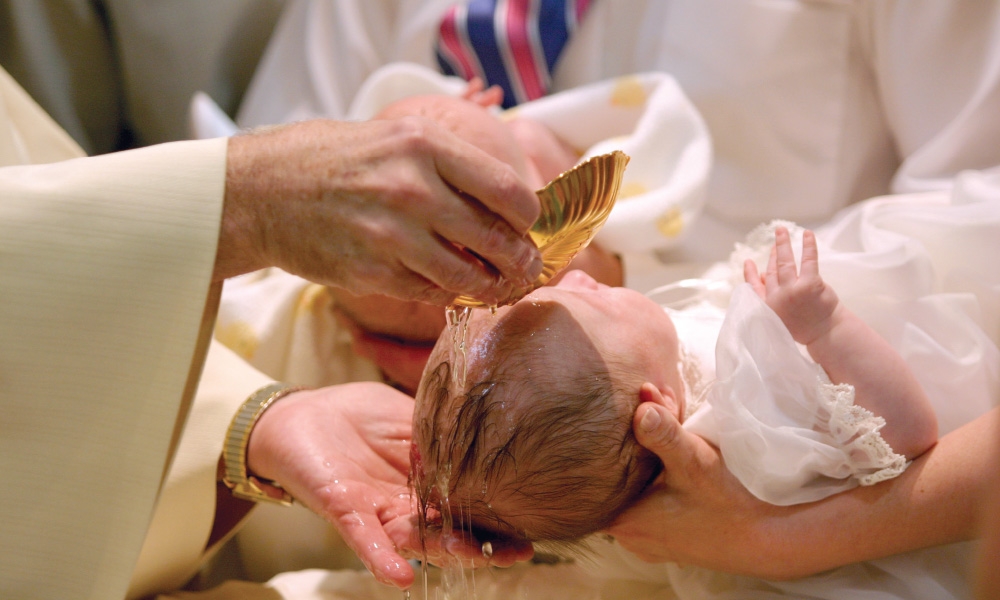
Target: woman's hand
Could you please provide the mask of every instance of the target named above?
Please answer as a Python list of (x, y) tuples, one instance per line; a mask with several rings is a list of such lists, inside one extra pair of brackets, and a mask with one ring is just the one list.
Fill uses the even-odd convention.
[[(372, 362), (381, 372), (387, 382), (411, 395), (415, 395), (422, 375), (434, 346), (435, 341), (419, 341), (397, 336), (375, 333), (361, 327), (343, 314), (337, 314), (338, 320), (346, 329), (351, 337), (353, 353)], [(443, 310), (439, 307), (425, 305), (442, 313), (443, 321)]]
[(698, 436), (686, 431), (665, 407), (645, 400), (637, 409), (632, 427), (640, 443), (661, 458), (665, 469), (639, 501), (620, 516), (608, 531), (622, 546), (648, 562), (672, 562), (774, 580), (803, 577), (848, 564), (973, 538), (977, 533), (976, 515), (992, 473), (993, 463), (983, 460), (1000, 436), (1000, 409), (995, 409), (943, 437), (935, 447), (916, 459), (900, 477), (874, 485), (857, 487), (819, 501), (791, 506), (773, 506), (755, 498), (730, 474), (717, 450)]
[(768, 532), (772, 507), (752, 496), (726, 468), (718, 451), (702, 438), (684, 430), (668, 408), (658, 403), (645, 402), (637, 408), (633, 428), (640, 444), (657, 454), (664, 464), (663, 472), (636, 503), (622, 514), (606, 531), (623, 547), (647, 562), (672, 562), (702, 566), (735, 573), (780, 576), (781, 564), (770, 566), (762, 562), (762, 557), (771, 556), (771, 545), (777, 541)]
[(576, 164), (580, 158), (581, 154), (544, 125), (533, 119), (514, 117), (508, 121), (508, 125), (521, 148), (527, 157), (529, 165), (529, 183), (541, 187), (545, 185)]

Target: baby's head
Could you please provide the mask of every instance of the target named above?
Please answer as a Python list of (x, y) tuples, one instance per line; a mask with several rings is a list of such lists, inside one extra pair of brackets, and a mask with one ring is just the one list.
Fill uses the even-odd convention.
[(573, 271), (554, 287), (541, 288), (512, 306), (499, 309), (495, 315), (477, 310), (468, 324), (465, 357), (465, 385), (455, 390), (455, 370), (462, 370), (461, 361), (451, 356), (452, 343), (449, 330), (444, 331), (429, 361), (417, 395), (411, 477), (425, 518), (428, 511), (449, 511), (455, 526), (475, 532), (480, 539), (513, 538), (532, 541), (571, 542), (605, 527), (638, 496), (659, 470), (659, 459), (637, 444), (631, 426), (643, 382), (650, 382), (681, 407), (684, 401), (678, 366), (678, 343), (672, 322), (659, 306), (635, 291), (599, 285), (581, 272)]

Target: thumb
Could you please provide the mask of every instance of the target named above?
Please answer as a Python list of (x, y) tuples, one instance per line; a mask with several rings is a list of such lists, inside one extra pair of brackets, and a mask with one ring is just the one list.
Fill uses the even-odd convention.
[(647, 402), (639, 405), (634, 418), (633, 429), (639, 444), (656, 454), (663, 463), (665, 470), (669, 473), (675, 469), (683, 470), (696, 460), (698, 451), (697, 437), (683, 429), (677, 418), (663, 405), (651, 402)]

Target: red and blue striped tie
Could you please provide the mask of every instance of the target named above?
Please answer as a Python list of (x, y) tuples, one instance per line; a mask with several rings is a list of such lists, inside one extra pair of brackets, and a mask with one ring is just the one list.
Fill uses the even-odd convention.
[(551, 73), (565, 44), (589, 7), (591, 0), (471, 0), (466, 4), (457, 4), (448, 9), (441, 23), (435, 49), (440, 66), (445, 74), (456, 75), (468, 80), (478, 76), (488, 85), (500, 85), (504, 92), (504, 107), (508, 108), (517, 104), (544, 96), (551, 86)]

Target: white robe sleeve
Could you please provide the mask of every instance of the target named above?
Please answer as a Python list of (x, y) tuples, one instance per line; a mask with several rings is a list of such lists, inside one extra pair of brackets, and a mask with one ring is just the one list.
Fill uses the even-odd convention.
[(219, 343), (213, 341), (207, 356), (203, 374), (189, 415), (159, 496), (155, 510), (130, 582), (127, 598), (144, 598), (153, 593), (179, 589), (194, 577), (206, 558), (206, 546), (215, 518), (218, 466), (228, 426), (243, 401), (258, 389), (275, 381), (257, 371)]
[(406, 61), (429, 67), (434, 66), (433, 37), (439, 18), (453, 0), (340, 0), (336, 2), (289, 0), (240, 106), (236, 120), (242, 128), (319, 117), (342, 119), (364, 81), (381, 66), (396, 61)]

